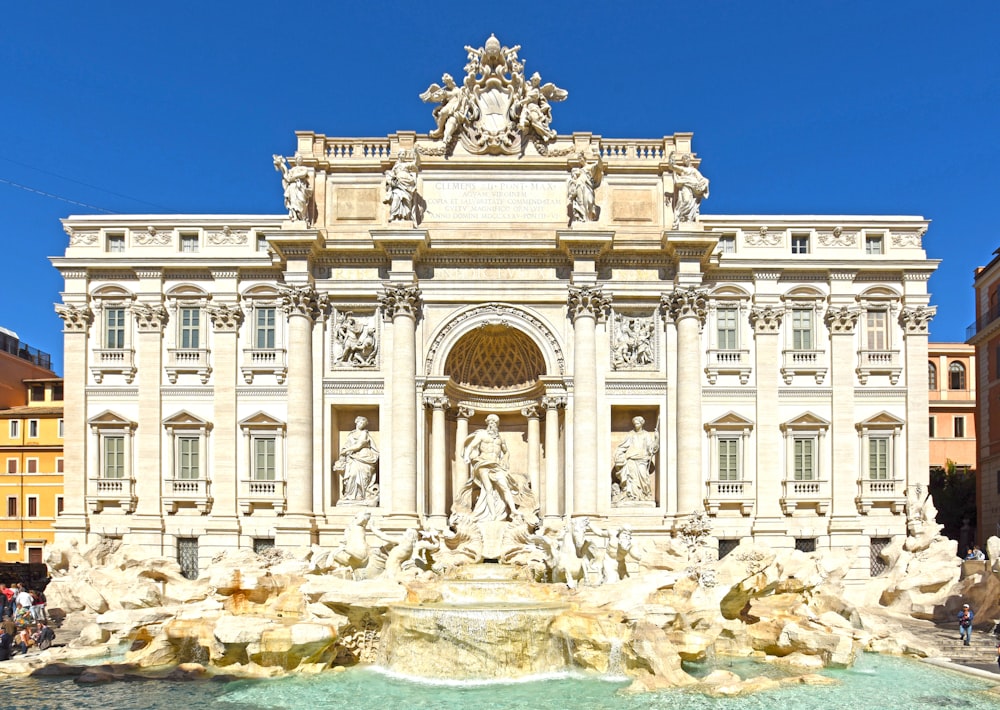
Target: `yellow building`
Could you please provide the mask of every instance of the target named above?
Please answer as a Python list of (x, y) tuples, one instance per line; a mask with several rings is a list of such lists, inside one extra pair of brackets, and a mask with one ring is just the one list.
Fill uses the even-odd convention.
[(0, 478), (0, 562), (43, 562), (43, 548), (54, 540), (54, 520), (63, 507), (63, 379), (54, 377), (23, 380), (24, 404), (0, 410), (0, 464), (4, 475)]

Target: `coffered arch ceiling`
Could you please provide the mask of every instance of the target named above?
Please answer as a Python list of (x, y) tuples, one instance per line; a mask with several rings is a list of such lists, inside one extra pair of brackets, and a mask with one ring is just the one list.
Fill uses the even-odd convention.
[(526, 333), (506, 324), (484, 324), (462, 336), (449, 353), (445, 363), (444, 373), (451, 378), (454, 384), (468, 391), (489, 392), (521, 391), (532, 386), (546, 371), (545, 360), (540, 349)]

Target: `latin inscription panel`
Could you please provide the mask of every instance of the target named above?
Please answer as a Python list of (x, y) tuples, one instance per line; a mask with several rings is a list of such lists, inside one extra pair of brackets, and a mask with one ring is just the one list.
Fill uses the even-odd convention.
[(425, 180), (422, 185), (422, 192), (426, 205), (425, 221), (456, 222), (564, 222), (567, 218), (567, 202), (565, 182), (513, 181), (501, 181)]

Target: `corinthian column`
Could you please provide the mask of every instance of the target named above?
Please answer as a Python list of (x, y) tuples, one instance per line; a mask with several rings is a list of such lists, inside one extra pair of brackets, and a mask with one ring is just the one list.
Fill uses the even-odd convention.
[(596, 325), (598, 318), (604, 318), (610, 302), (600, 288), (585, 286), (570, 286), (568, 297), (568, 310), (574, 326), (574, 372), (573, 423), (573, 508), (575, 513), (598, 513), (597, 468), (597, 394)]
[(418, 286), (387, 286), (378, 298), (384, 317), (392, 322), (392, 377), (390, 402), (392, 439), (391, 506), (393, 513), (407, 515), (417, 515), (417, 495), (418, 485), (416, 456), (417, 446), (417, 423), (415, 326), (421, 303), (421, 294)]
[(431, 410), (431, 461), (430, 514), (433, 522), (443, 527), (447, 519), (446, 504), (447, 469), (446, 432), (446, 410), (451, 406), (448, 398), (444, 396), (429, 396), (424, 398), (424, 405)]
[(777, 442), (781, 441), (779, 426), (778, 395), (778, 381), (776, 374), (779, 370), (780, 347), (779, 336), (783, 310), (770, 306), (757, 306), (751, 310), (749, 320), (754, 332), (757, 397), (756, 402), (756, 427), (757, 431), (756, 464), (755, 529), (765, 533), (772, 531), (770, 526), (784, 530), (784, 522), (780, 502), (782, 496), (780, 458), (777, 454)]
[(899, 320), (904, 332), (907, 409), (906, 446), (907, 457), (906, 486), (920, 486), (926, 491), (929, 482), (929, 468), (928, 433), (927, 428), (913, 424), (923, 421), (929, 407), (927, 355), (929, 323), (936, 313), (936, 307), (919, 306), (911, 308), (903, 308)]
[(560, 518), (564, 513), (564, 488), (560, 480), (559, 431), (559, 410), (565, 407), (566, 403), (565, 398), (553, 396), (544, 396), (542, 400), (542, 406), (545, 410), (545, 483), (541, 498), (543, 515), (547, 519)]
[(244, 317), (243, 311), (236, 305), (217, 304), (206, 309), (214, 329), (212, 355), (214, 394), (214, 438), (211, 453), (213, 462), (212, 469), (213, 515), (235, 518), (238, 510), (237, 503), (238, 494), (237, 447), (239, 440), (237, 432), (237, 399), (236, 394), (237, 372), (237, 336)]
[(702, 386), (702, 352), (700, 331), (705, 322), (707, 311), (707, 295), (703, 289), (689, 288), (662, 295), (661, 304), (677, 329), (676, 381), (677, 403), (676, 431), (677, 435), (677, 464), (678, 476), (677, 511), (681, 516), (703, 509), (701, 440), (702, 414), (701, 390)]
[(456, 412), (455, 452), (453, 462), (453, 471), (451, 492), (453, 498), (464, 485), (468, 478), (468, 464), (464, 459), (464, 443), (468, 436), (468, 422), (475, 414), (475, 410), (466, 405), (458, 405)]
[[(287, 516), (306, 518), (308, 529), (312, 529), (314, 468), (313, 457), (313, 379), (312, 336), (313, 326), (325, 306), (325, 297), (319, 295), (311, 285), (285, 287), (282, 296), (282, 305), (288, 319), (288, 372), (287, 379), (288, 421)], [(289, 530), (290, 534), (301, 534), (302, 529)]]
[(64, 474), (63, 479), (64, 509), (54, 524), (61, 536), (67, 534), (83, 543), (87, 527), (86, 519), (87, 443), (86, 391), (87, 371), (87, 333), (94, 315), (88, 306), (56, 305), (56, 312), (64, 322)]
[(527, 420), (527, 471), (533, 494), (540, 500), (539, 482), (540, 474), (540, 438), (539, 413), (537, 405), (530, 405), (521, 409), (521, 413)]

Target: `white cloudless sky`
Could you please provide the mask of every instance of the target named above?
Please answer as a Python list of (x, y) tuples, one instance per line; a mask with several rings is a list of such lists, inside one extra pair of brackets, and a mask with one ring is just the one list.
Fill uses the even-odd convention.
[(933, 341), (962, 341), (973, 318), (973, 269), (990, 261), (997, 246), (995, 206), (1000, 198), (998, 131), (1000, 124), (1000, 2), (976, 2), (948, 5), (923, 0), (868, 2), (543, 2), (282, 2), (209, 0), (145, 3), (34, 0), (6, 3), (0, 24), (0, 232), (5, 260), (0, 287), (0, 324), (53, 356), (56, 370), (62, 370), (61, 323), (52, 308), (63, 284), (47, 257), (63, 254), (67, 240), (58, 219), (74, 213), (283, 213), (280, 182), (270, 155), (294, 153), (294, 130), (311, 130), (331, 136), (384, 136), (399, 130), (429, 131), (435, 124), (418, 95), (445, 72), (461, 75), (466, 44), (481, 46), (492, 32), (505, 45), (519, 44), (527, 69), (569, 91), (568, 100), (553, 107), (553, 127), (563, 134), (584, 130), (610, 138), (654, 138), (688, 130), (713, 190), (701, 210), (706, 214), (859, 214), (920, 215), (933, 221), (923, 243), (930, 257), (943, 262), (929, 284), (939, 313), (930, 326)]

